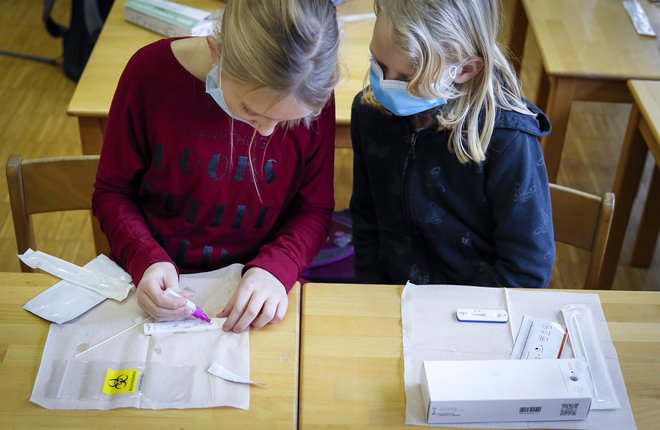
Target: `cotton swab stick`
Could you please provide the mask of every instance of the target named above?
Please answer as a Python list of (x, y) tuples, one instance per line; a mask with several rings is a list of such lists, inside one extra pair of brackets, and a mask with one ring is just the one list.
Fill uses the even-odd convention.
[(152, 319), (152, 317), (150, 316), (134, 324), (107, 338), (96, 344), (91, 346), (75, 355), (74, 354), (74, 358), (77, 358), (86, 353), (114, 339), (136, 327)]

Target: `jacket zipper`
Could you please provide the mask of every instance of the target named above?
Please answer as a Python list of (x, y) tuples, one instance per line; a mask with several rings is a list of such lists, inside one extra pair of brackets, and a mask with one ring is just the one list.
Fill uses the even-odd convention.
[(409, 151), (404, 163), (403, 176), (403, 186), (402, 195), (403, 201), (404, 213), (409, 220), (412, 220), (411, 213), (410, 214), (409, 196), (407, 192), (408, 188), (409, 180), (408, 170), (409, 164), (415, 160), (416, 156), (416, 144), (418, 136), (418, 131), (413, 131), (411, 136), (410, 143)]

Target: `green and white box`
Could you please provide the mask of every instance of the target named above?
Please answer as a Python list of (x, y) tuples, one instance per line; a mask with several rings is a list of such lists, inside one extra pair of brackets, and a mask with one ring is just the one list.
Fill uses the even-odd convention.
[(184, 36), (201, 36), (213, 33), (219, 25), (222, 9), (216, 13), (212, 13), (173, 2), (164, 0), (127, 0), (124, 5), (124, 14), (126, 21), (130, 22), (169, 37)]

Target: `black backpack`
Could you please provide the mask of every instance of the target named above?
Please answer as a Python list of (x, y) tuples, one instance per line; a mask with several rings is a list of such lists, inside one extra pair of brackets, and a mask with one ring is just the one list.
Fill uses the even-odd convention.
[(104, 23), (111, 8), (114, 0), (72, 0), (72, 9), (69, 28), (57, 23), (52, 19), (51, 14), (55, 0), (44, 0), (43, 21), (49, 34), (55, 38), (63, 37), (63, 69), (66, 76), (77, 82), (81, 75)]

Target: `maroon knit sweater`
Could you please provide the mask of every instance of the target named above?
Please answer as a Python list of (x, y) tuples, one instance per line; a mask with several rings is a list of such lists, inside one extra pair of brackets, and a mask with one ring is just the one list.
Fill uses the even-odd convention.
[(326, 240), (333, 207), (333, 175), (335, 123), (334, 100), (330, 102), (308, 129), (303, 125), (287, 128), (278, 126), (270, 138), (255, 134), (250, 155), (247, 150), (255, 129), (239, 121), (233, 121), (233, 151), (231, 147), (231, 120), (205, 91), (205, 84), (183, 68), (173, 54), (170, 45), (173, 39), (165, 39), (142, 48), (130, 60), (120, 79), (110, 110), (93, 199), (94, 212), (109, 240), (113, 256), (130, 274), (137, 286), (147, 266), (157, 262), (172, 262), (181, 273), (216, 269), (236, 262), (265, 269), (279, 279), (288, 291)]

